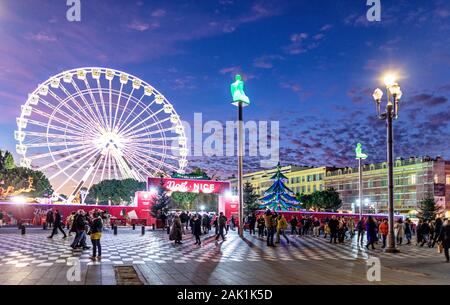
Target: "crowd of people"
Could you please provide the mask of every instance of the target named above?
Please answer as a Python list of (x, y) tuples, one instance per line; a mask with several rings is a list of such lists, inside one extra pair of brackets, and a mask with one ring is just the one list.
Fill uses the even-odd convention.
[[(249, 215), (244, 219), (245, 227), (249, 229), (249, 234), (256, 235), (255, 228), (257, 228), (259, 238), (266, 238), (268, 247), (274, 247), (276, 243), (279, 243), (281, 235), (289, 245), (290, 241), (286, 234), (290, 226), (290, 237), (299, 236), (297, 237), (308, 236), (316, 238), (323, 236), (323, 238), (328, 239), (330, 243), (335, 243), (344, 244), (346, 240), (352, 240), (356, 237), (358, 243), (364, 244), (367, 249), (375, 249), (377, 244), (381, 242), (381, 248), (386, 248), (389, 231), (388, 218), (378, 219), (371, 216), (356, 221), (351, 217), (333, 215), (329, 218), (322, 219), (312, 216), (293, 216), (288, 222), (282, 213), (278, 213), (274, 211), (268, 210), (263, 214), (257, 216), (254, 214)], [(437, 217), (433, 220), (419, 220), (417, 225), (408, 218), (404, 220), (400, 218), (394, 223), (394, 232), (397, 245), (412, 245), (414, 235), (416, 238), (415, 244), (420, 247), (428, 246), (430, 248), (438, 247), (439, 252), (445, 252), (446, 262), (449, 262), (450, 234), (450, 220)]]
[[(64, 223), (63, 219), (63, 216), (57, 208), (55, 211), (51, 210), (48, 211), (46, 217), (46, 227), (52, 229), (52, 234), (47, 238), (52, 239), (56, 233), (57, 235), (59, 230), (63, 235), (63, 239), (65, 239), (73, 233), (76, 234), (70, 246), (74, 250), (80, 248), (84, 250), (91, 249), (87, 244), (87, 238), (89, 235), (92, 246), (92, 253), (91, 260), (96, 261), (96, 260), (101, 261), (101, 242), (103, 227), (110, 227), (110, 217), (109, 212), (96, 209), (86, 212), (82, 209), (71, 213), (66, 219)], [(64, 229), (64, 224), (68, 230), (67, 235)]]
[[(389, 230), (388, 219), (377, 219), (371, 216), (357, 220), (351, 217), (333, 215), (329, 218), (320, 219), (313, 216), (294, 216), (287, 221), (284, 214), (269, 210), (263, 213), (251, 214), (243, 219), (245, 227), (250, 234), (266, 240), (268, 247), (274, 247), (281, 242), (282, 237), (289, 245), (292, 238), (308, 236), (315, 238), (323, 237), (331, 243), (343, 244), (356, 238), (357, 243), (364, 245), (368, 249), (376, 249), (376, 245), (381, 244), (381, 249), (386, 247)], [(74, 232), (75, 236), (71, 245), (72, 249), (82, 248), (83, 250), (90, 249), (86, 242), (88, 236), (90, 236), (92, 247), (92, 260), (101, 260), (101, 240), (103, 228), (110, 226), (110, 216), (107, 212), (99, 210), (93, 210), (88, 213), (81, 209), (69, 215), (64, 222), (63, 217), (59, 211), (48, 210), (45, 224), (53, 231), (48, 238), (52, 238), (60, 231), (65, 239)], [(195, 238), (195, 245), (202, 245), (202, 236), (209, 238), (214, 236), (216, 241), (220, 239), (225, 240), (229, 230), (235, 230), (237, 220), (233, 215), (229, 220), (222, 212), (218, 215), (211, 215), (207, 213), (190, 213), (186, 211), (179, 213), (170, 213), (161, 217), (169, 235), (169, 239), (176, 244), (182, 244), (183, 236), (190, 232)], [(448, 219), (437, 217), (433, 221), (421, 220), (416, 224), (406, 217), (405, 221), (400, 217), (394, 224), (395, 237), (397, 245), (411, 245), (415, 236), (415, 244), (420, 247), (426, 246), (430, 248), (438, 247), (439, 252), (444, 252), (447, 262), (449, 262), (450, 234), (450, 223)], [(69, 231), (67, 235), (64, 229), (64, 223)], [(210, 234), (214, 228), (214, 235)]]
[(232, 216), (229, 221), (226, 216), (222, 212), (218, 215), (210, 215), (207, 213), (199, 214), (201, 213), (191, 213), (183, 211), (180, 213), (171, 213), (167, 216), (164, 215), (162, 218), (169, 234), (169, 239), (177, 244), (181, 244), (183, 236), (189, 229), (191, 234), (195, 236), (195, 245), (201, 245), (201, 235), (209, 235), (213, 226), (215, 231), (214, 233), (216, 241), (220, 239), (225, 240), (225, 235), (228, 234), (228, 230), (235, 230), (236, 225), (234, 216)]

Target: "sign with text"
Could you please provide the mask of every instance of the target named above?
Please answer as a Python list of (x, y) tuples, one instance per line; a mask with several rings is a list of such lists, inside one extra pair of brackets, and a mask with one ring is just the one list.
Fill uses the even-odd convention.
[[(168, 191), (175, 192), (181, 192), (215, 194), (221, 194), (226, 191), (230, 190), (230, 183), (228, 182), (215, 181), (205, 180), (177, 179), (178, 178), (163, 178), (163, 182), (164, 186)], [(161, 183), (161, 178), (150, 178), (149, 176), (147, 186), (149, 192), (152, 187), (156, 187)]]

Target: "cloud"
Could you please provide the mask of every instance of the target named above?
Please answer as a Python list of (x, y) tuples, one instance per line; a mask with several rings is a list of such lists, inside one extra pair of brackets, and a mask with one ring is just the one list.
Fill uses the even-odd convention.
[(448, 103), (448, 98), (443, 96), (435, 96), (431, 94), (421, 93), (423, 94), (418, 94), (413, 96), (409, 99), (409, 103), (413, 105), (419, 105), (427, 107), (433, 106), (437, 106)]
[(44, 32), (40, 32), (38, 33), (33, 33), (35, 34), (30, 33), (25, 36), (26, 39), (38, 42), (55, 42), (59, 39), (53, 35)]
[(148, 23), (136, 21), (134, 21), (131, 23), (126, 25), (127, 28), (141, 32), (144, 32), (148, 30), (152, 30), (160, 27), (160, 24), (156, 22), (152, 23)]
[(166, 15), (166, 11), (163, 9), (158, 9), (154, 11), (151, 14), (152, 17), (164, 17)]
[(273, 68), (273, 61), (278, 60), (282, 60), (283, 58), (282, 56), (278, 55), (264, 55), (255, 59), (254, 58), (253, 65), (255, 67), (265, 69), (269, 69)]

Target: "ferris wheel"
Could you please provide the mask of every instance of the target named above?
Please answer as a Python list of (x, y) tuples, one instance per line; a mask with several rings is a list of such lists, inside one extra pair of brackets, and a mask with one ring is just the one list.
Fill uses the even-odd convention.
[(79, 191), (103, 180), (131, 178), (145, 182), (148, 176), (166, 175), (173, 172), (183, 173), (187, 163), (187, 141), (182, 123), (172, 104), (152, 86), (137, 77), (121, 71), (105, 68), (88, 67), (66, 71), (51, 77), (30, 94), (25, 104), (21, 106), (21, 115), (17, 119), (18, 128), (15, 132), (16, 150), (21, 157), (20, 165), (45, 172), (53, 186), (57, 195), (62, 193), (69, 194), (68, 202), (72, 201)]

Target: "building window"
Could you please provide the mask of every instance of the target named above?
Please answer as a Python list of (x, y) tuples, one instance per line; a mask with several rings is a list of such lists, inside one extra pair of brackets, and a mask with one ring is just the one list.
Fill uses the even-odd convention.
[(314, 185), (313, 188), (313, 192), (316, 192), (317, 188), (316, 190), (316, 185)]
[(304, 194), (306, 189), (305, 186), (302, 186), (302, 193)]
[(438, 175), (436, 173), (434, 176), (434, 182), (435, 184), (439, 183)]
[(307, 188), (307, 192), (310, 193), (310, 186), (308, 184)]
[(296, 179), (296, 183), (299, 183), (300, 181), (300, 177), (297, 177)]
[(416, 178), (416, 174), (412, 174), (411, 177), (411, 184), (414, 185), (417, 183)]
[(450, 185), (450, 175), (446, 175), (446, 184), (449, 185)]

